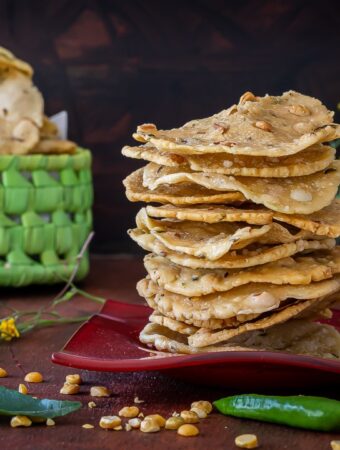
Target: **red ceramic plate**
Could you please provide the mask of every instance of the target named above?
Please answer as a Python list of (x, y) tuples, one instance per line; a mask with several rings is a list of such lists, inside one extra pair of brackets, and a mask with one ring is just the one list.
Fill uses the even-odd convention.
[[(138, 339), (138, 334), (146, 323), (151, 311), (147, 306), (131, 304), (108, 300), (103, 307), (101, 311), (81, 326), (61, 351), (52, 355), (52, 361), (59, 364), (82, 369), (101, 371), (121, 372), (140, 371), (151, 371), (156, 370), (165, 372), (173, 376), (193, 382), (219, 386), (239, 388), (281, 388), (320, 386), (325, 383), (338, 384), (340, 379), (340, 362), (336, 360), (311, 357), (278, 352), (226, 352), (206, 353), (194, 355), (166, 356), (156, 356), (150, 357), (150, 353), (144, 348)], [(333, 318), (329, 323), (340, 328), (340, 311), (336, 311)]]

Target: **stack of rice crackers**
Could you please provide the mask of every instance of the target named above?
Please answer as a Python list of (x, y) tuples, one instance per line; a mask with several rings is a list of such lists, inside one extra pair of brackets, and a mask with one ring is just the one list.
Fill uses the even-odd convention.
[(332, 326), (320, 323), (318, 319), (331, 316), (330, 306), (336, 301), (340, 286), (340, 250), (335, 240), (340, 234), (340, 201), (335, 199), (340, 181), (340, 162), (335, 160), (335, 150), (326, 143), (340, 136), (340, 126), (333, 123), (333, 114), (318, 100), (290, 90), (280, 96), (257, 97), (249, 91), (241, 97), (238, 104), (208, 118), (192, 121), (177, 129), (159, 130), (152, 124), (145, 124), (138, 127), (134, 137), (142, 145), (122, 148), (125, 156), (149, 161), (147, 165), (129, 175), (124, 181), (128, 199), (133, 202), (142, 201), (150, 204), (140, 210), (136, 218), (137, 227), (129, 231), (129, 235), (148, 253), (144, 261), (148, 276), (137, 284), (138, 292), (154, 310), (140, 336), (141, 342), (158, 350), (179, 353), (244, 350), (274, 350), (328, 357), (340, 357), (340, 334)]

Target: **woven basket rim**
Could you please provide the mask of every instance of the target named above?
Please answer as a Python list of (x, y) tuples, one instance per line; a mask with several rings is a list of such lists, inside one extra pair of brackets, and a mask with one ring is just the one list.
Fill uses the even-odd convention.
[(16, 155), (0, 155), (0, 173), (13, 168), (18, 171), (33, 171), (37, 170), (56, 171), (62, 170), (66, 168), (77, 170), (90, 169), (92, 162), (92, 155), (90, 150), (78, 146), (74, 154), (52, 154), (48, 155), (42, 154)]

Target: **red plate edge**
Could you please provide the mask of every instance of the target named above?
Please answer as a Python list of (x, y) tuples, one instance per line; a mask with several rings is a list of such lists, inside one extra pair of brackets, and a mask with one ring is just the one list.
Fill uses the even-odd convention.
[[(329, 373), (340, 374), (340, 360), (326, 359), (302, 355), (297, 355), (281, 352), (251, 351), (202, 353), (194, 355), (186, 355), (158, 357), (154, 359), (148, 358), (111, 359), (107, 360), (100, 358), (82, 356), (67, 350), (78, 334), (96, 318), (108, 319), (114, 322), (126, 323), (128, 325), (130, 321), (140, 321), (143, 327), (151, 311), (147, 306), (112, 300), (107, 300), (99, 313), (94, 315), (77, 330), (69, 340), (61, 351), (52, 354), (52, 361), (57, 364), (81, 369), (98, 371), (117, 372), (147, 371), (176, 369), (204, 365), (214, 365), (239, 363), (243, 364), (273, 364), (277, 366), (289, 366), (293, 368), (311, 369)], [(335, 323), (340, 325), (340, 311), (335, 311)], [(119, 311), (119, 314), (112, 314), (112, 309)]]

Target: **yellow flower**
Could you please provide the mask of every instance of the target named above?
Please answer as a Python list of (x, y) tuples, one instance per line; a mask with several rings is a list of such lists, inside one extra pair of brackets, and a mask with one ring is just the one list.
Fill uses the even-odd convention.
[(16, 326), (15, 320), (14, 318), (11, 318), (7, 319), (3, 319), (0, 324), (0, 339), (2, 339), (8, 341), (12, 340), (12, 338), (16, 337), (20, 337), (20, 334)]

